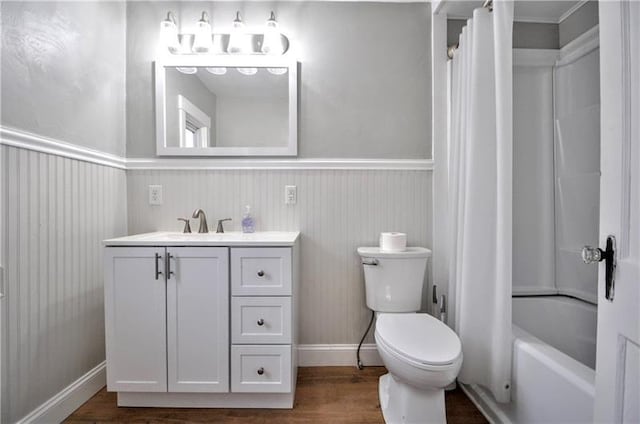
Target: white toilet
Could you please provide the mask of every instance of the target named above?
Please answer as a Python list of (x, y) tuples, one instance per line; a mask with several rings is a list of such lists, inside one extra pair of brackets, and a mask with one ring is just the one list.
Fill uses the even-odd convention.
[(431, 254), (430, 250), (419, 247), (408, 247), (404, 252), (386, 252), (377, 247), (359, 247), (358, 251), (364, 267), (366, 298), (367, 306), (376, 312), (375, 338), (378, 351), (389, 373), (382, 376), (379, 382), (380, 403), (384, 418), (388, 424), (405, 423), (446, 423), (444, 389), (454, 381), (462, 365), (462, 353), (460, 340), (450, 328), (436, 318), (424, 313), (414, 313), (420, 310), (424, 277), (427, 261)]

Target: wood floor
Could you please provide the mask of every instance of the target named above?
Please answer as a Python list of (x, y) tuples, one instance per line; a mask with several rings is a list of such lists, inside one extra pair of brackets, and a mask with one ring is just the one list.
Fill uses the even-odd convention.
[[(117, 408), (116, 403), (116, 394), (107, 392), (103, 389), (71, 415), (65, 423), (127, 423), (131, 422), (158, 423), (311, 423), (383, 423), (378, 399), (377, 386), (379, 377), (387, 371), (382, 367), (368, 367), (361, 371), (353, 367), (314, 367), (299, 369), (295, 405), (293, 410), (239, 409), (180, 409), (158, 408)], [(483, 416), (460, 389), (446, 393), (446, 406), (448, 424), (474, 424), (487, 422)]]

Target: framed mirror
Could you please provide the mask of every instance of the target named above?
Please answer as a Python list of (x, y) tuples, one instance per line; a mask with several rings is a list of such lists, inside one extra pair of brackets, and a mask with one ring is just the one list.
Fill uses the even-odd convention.
[(208, 56), (185, 55), (164, 57), (155, 61), (155, 96), (157, 155), (162, 156), (297, 156), (297, 62), (288, 58), (263, 56)]

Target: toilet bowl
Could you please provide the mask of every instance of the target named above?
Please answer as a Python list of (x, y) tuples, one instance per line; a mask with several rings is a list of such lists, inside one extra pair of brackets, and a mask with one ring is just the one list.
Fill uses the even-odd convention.
[(383, 362), (389, 373), (382, 376), (379, 383), (379, 393), (382, 412), (386, 423), (446, 423), (444, 397), (444, 389), (455, 380), (462, 363), (462, 354), (460, 340), (452, 330), (441, 322), (427, 314), (379, 314), (375, 334), (376, 345)]
[(427, 260), (431, 253), (427, 248), (411, 247), (402, 252), (387, 252), (375, 247), (362, 247), (357, 249), (362, 259), (365, 277), (366, 304), (376, 313), (375, 339), (378, 352), (389, 373), (382, 376), (379, 382), (379, 399), (384, 419), (389, 424), (421, 424), (446, 422), (444, 394), (445, 388), (455, 380), (462, 364), (462, 352), (460, 339), (446, 324), (427, 314), (417, 312), (420, 308)]

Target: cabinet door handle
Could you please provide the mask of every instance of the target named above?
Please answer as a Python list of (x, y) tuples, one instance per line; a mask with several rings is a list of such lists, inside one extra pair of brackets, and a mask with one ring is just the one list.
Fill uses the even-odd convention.
[(257, 273), (258, 277), (263, 277), (265, 274), (266, 273), (262, 270), (259, 270)]
[(263, 369), (265, 368), (261, 367), (257, 370), (257, 374), (259, 375), (263, 375), (265, 370)]
[(264, 321), (261, 317), (257, 322), (258, 327), (259, 326), (263, 326), (264, 325)]
[(159, 260), (161, 256), (160, 254), (156, 253), (155, 254), (155, 280), (159, 280), (159, 276), (163, 274), (160, 270), (159, 272)]
[(167, 253), (166, 268), (166, 272), (167, 280), (170, 280), (171, 276), (171, 275), (175, 275), (173, 271), (171, 271), (171, 259), (173, 259), (175, 257), (169, 253)]

